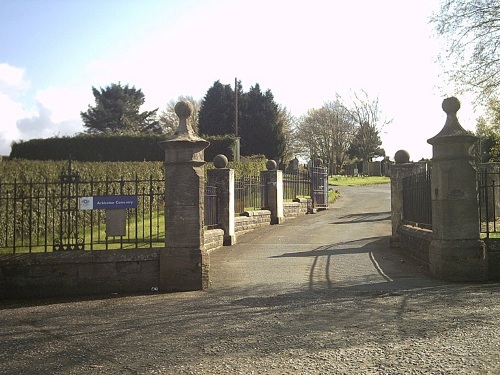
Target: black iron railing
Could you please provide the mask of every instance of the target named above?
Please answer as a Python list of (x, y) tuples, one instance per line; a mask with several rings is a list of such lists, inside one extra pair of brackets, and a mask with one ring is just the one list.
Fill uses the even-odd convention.
[(432, 223), (431, 182), (430, 171), (426, 171), (403, 178), (403, 221), (410, 224), (429, 229), (432, 229)]
[(215, 186), (211, 186), (207, 185), (205, 189), (204, 208), (205, 206), (204, 215), (205, 226), (208, 229), (213, 229), (217, 227), (218, 223), (218, 218), (217, 195), (217, 189)]
[[(165, 241), (164, 208), (164, 181), (152, 178), (145, 180), (134, 179), (130, 180), (82, 181), (75, 176), (62, 175), (59, 182), (0, 182), (0, 253), (37, 252), (45, 252), (63, 250), (92, 250), (163, 246)], [(124, 223), (124, 232), (119, 235), (108, 235), (109, 229), (105, 218), (111, 216), (106, 209), (81, 209), (82, 201), (88, 201), (95, 197), (134, 197), (135, 206), (123, 209), (121, 219)]]
[(288, 173), (283, 175), (283, 196), (284, 200), (292, 200), (298, 197), (311, 197), (311, 180), (308, 172), (306, 171), (304, 172)]
[(235, 213), (239, 214), (248, 210), (262, 209), (263, 205), (263, 191), (264, 187), (263, 182), (259, 176), (246, 176), (235, 179)]
[(487, 238), (493, 237), (498, 238), (498, 234), (500, 231), (500, 179), (500, 172), (498, 168), (478, 169), (479, 210), (480, 224), (480, 231)]

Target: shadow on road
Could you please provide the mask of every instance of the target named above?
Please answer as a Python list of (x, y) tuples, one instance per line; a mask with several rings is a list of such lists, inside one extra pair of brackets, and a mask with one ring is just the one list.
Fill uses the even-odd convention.
[(339, 217), (339, 221), (328, 223), (331, 224), (347, 224), (367, 222), (375, 222), (387, 220), (391, 220), (391, 211), (386, 212), (364, 213), (355, 214), (351, 214)]

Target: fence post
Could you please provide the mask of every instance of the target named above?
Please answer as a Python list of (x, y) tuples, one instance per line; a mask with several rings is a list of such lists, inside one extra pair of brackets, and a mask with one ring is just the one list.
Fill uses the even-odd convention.
[(485, 281), (488, 276), (487, 260), (484, 241), (480, 240), (479, 229), (477, 174), (473, 164), (474, 158), (471, 152), (471, 148), (478, 138), (464, 130), (459, 123), (456, 114), (460, 107), (460, 103), (456, 97), (444, 99), (442, 106), (447, 115), (446, 123), (441, 131), (427, 142), (433, 146), (433, 154), (431, 176), (433, 235), (429, 250), (430, 270), (437, 277), (452, 281)]
[(266, 164), (267, 171), (261, 171), (261, 179), (264, 185), (264, 190), (263, 199), (265, 203), (263, 206), (271, 211), (271, 224), (280, 224), (284, 221), (283, 198), (283, 174), (281, 170), (277, 170), (277, 163), (273, 160), (268, 160)]
[(400, 241), (398, 229), (401, 224), (403, 216), (403, 179), (408, 176), (415, 174), (421, 168), (418, 164), (409, 162), (410, 157), (407, 151), (403, 150), (398, 150), (394, 156), (395, 164), (391, 166), (391, 211), (392, 233), (390, 240), (390, 246), (397, 249), (400, 245)]
[(224, 237), (223, 244), (226, 246), (230, 246), (236, 243), (235, 226), (235, 209), (234, 205), (235, 179), (235, 174), (233, 169), (227, 168), (228, 160), (225, 155), (218, 155), (214, 158), (213, 162), (216, 169), (211, 169), (207, 171), (208, 183), (217, 188), (217, 201), (218, 223), (221, 229), (224, 230)]
[(193, 110), (190, 103), (181, 101), (175, 105), (175, 111), (179, 119), (179, 125), (175, 138), (159, 143), (165, 152), (165, 248), (160, 255), (160, 291), (165, 292), (199, 290), (207, 288), (209, 284), (209, 256), (204, 247), (204, 150), (210, 143), (202, 139), (193, 130), (188, 118)]

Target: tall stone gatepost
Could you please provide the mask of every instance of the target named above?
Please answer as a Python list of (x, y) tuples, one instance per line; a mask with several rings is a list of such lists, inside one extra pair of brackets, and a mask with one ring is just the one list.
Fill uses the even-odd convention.
[(227, 168), (228, 160), (225, 155), (220, 154), (215, 157), (213, 162), (216, 169), (211, 169), (207, 171), (208, 184), (216, 187), (217, 195), (217, 210), (219, 227), (224, 231), (223, 245), (228, 246), (234, 245), (236, 242), (235, 227), (235, 201), (234, 197), (235, 189), (235, 172), (233, 169)]
[(261, 179), (264, 185), (263, 207), (269, 209), (271, 212), (271, 224), (281, 224), (284, 220), (283, 195), (283, 172), (277, 169), (277, 163), (273, 160), (268, 160), (266, 164), (267, 171), (261, 171)]
[(161, 142), (160, 145), (165, 151), (165, 247), (160, 256), (160, 291), (165, 292), (200, 290), (207, 288), (209, 284), (209, 256), (204, 247), (204, 150), (210, 143), (199, 137), (193, 130), (189, 118), (193, 110), (190, 103), (181, 101), (175, 105), (175, 111), (180, 120), (178, 129), (173, 139)]
[(487, 279), (488, 271), (485, 244), (479, 239), (478, 193), (476, 173), (471, 148), (478, 138), (463, 129), (459, 123), (456, 114), (460, 107), (460, 103), (456, 97), (444, 99), (442, 106), (447, 115), (446, 123), (441, 131), (427, 142), (433, 146), (433, 152), (431, 176), (432, 204), (432, 223), (433, 235), (429, 250), (430, 270), (437, 278), (453, 281), (483, 281)]
[(410, 163), (410, 156), (408, 152), (404, 150), (398, 150), (394, 156), (395, 162), (391, 167), (391, 212), (392, 234), (390, 240), (390, 246), (397, 249), (400, 245), (400, 240), (398, 232), (398, 229), (401, 224), (403, 217), (403, 178), (416, 174), (421, 169), (421, 165), (414, 163)]

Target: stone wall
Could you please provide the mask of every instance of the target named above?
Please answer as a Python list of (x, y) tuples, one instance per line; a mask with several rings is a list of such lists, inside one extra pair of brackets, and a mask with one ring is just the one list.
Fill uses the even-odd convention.
[(242, 213), (240, 216), (235, 217), (235, 230), (236, 234), (242, 234), (246, 232), (260, 228), (271, 224), (271, 212), (268, 210), (256, 210)]
[(25, 298), (82, 295), (105, 295), (135, 293), (148, 293), (158, 287), (160, 274), (159, 259), (160, 254), (163, 249), (130, 249), (126, 250), (94, 251), (77, 251), (4, 255), (0, 256), (0, 298)]
[(291, 202), (284, 202), (283, 206), (285, 219), (295, 218), (301, 215), (307, 214), (309, 210), (312, 205), (311, 199), (298, 198)]
[(205, 250), (209, 252), (223, 246), (224, 235), (224, 231), (221, 229), (213, 229), (209, 230), (204, 231), (204, 242)]
[(400, 247), (401, 251), (418, 261), (427, 268), (429, 268), (429, 247), (432, 240), (432, 230), (423, 229), (407, 225), (403, 225), (398, 228)]

